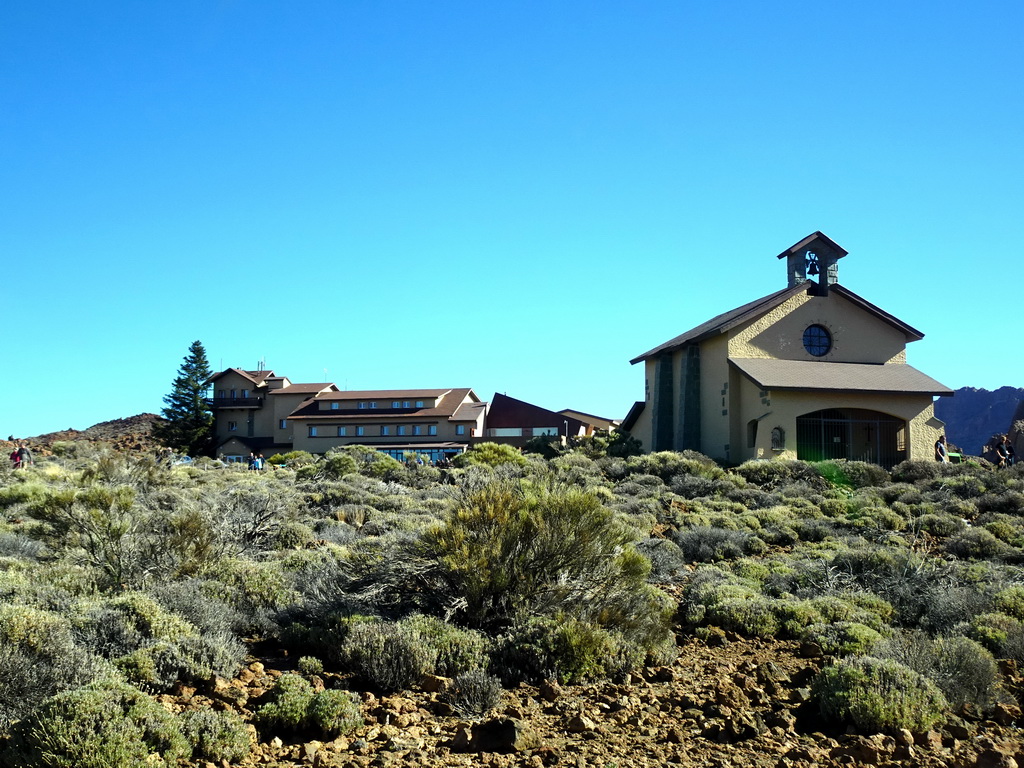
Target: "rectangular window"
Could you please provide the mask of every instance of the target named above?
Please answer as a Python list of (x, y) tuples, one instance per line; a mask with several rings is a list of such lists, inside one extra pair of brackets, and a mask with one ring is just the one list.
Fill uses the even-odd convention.
[(424, 401), (420, 400), (421, 401), (415, 401), (415, 407), (420, 408), (424, 407)]
[(522, 436), (523, 428), (493, 428), (488, 431), (490, 436), (497, 437), (518, 437)]
[(361, 409), (366, 409), (367, 407), (367, 403), (365, 402), (359, 402), (358, 404), (358, 408)]
[(228, 431), (236, 431), (237, 429), (237, 422), (233, 421), (229, 421), (228, 424)]
[(456, 425), (456, 434), (459, 435), (464, 435), (466, 430), (465, 429), (465, 425)]
[(437, 435), (437, 426), (435, 425), (429, 425), (428, 430), (428, 434), (431, 435)]
[(340, 403), (338, 402), (331, 402), (330, 406), (331, 410), (336, 410), (340, 409)]
[(390, 428), (387, 426), (381, 426), (380, 429), (380, 435), (385, 436), (389, 435), (390, 433)]
[(370, 408), (372, 409), (376, 409), (377, 407), (377, 402), (375, 401), (371, 401), (369, 405)]
[(422, 435), (423, 433), (423, 427), (420, 425), (414, 425), (413, 428), (413, 435)]
[(337, 436), (344, 437), (348, 435), (348, 428), (345, 426), (339, 426), (337, 429)]
[(403, 408), (409, 408), (410, 406), (410, 401), (404, 401), (403, 404)]
[(286, 429), (287, 427), (287, 420), (285, 419), (280, 419), (279, 422), (279, 429)]
[(241, 398), (248, 398), (249, 394), (249, 390), (244, 389), (242, 390), (241, 391)]
[(312, 437), (316, 437), (318, 434), (318, 427), (314, 426), (310, 426), (309, 429), (309, 436)]
[(365, 430), (363, 426), (357, 426), (356, 429), (356, 436), (364, 436), (365, 432)]
[(225, 398), (226, 396), (226, 391), (223, 389), (218, 389), (217, 391), (217, 395), (215, 395), (219, 398)]
[(557, 427), (535, 427), (531, 429), (534, 436), (554, 436), (559, 434), (559, 431)]
[(400, 405), (399, 401), (393, 401), (392, 404), (392, 408), (394, 408), (396, 409), (400, 407)]
[(401, 435), (402, 436), (406, 435), (406, 427), (401, 425), (397, 427), (397, 435)]

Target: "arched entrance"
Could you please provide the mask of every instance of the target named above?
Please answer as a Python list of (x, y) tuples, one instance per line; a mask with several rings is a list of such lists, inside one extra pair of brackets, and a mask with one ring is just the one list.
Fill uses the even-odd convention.
[(797, 459), (809, 461), (818, 461), (830, 459), (844, 459), (871, 462), (889, 469), (907, 458), (907, 434), (905, 421), (884, 413), (864, 409), (848, 408), (835, 408), (814, 412), (797, 418)]

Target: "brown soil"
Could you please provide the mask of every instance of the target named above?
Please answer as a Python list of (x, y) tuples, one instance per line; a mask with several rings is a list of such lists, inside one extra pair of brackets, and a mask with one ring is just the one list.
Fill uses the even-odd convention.
[[(247, 765), (361, 768), (368, 766), (549, 766), (598, 767), (653, 766), (773, 768), (843, 765), (1009, 767), (1024, 763), (1020, 708), (1010, 705), (999, 706), (989, 719), (955, 719), (931, 732), (861, 735), (838, 731), (821, 721), (810, 699), (809, 683), (827, 659), (809, 656), (796, 643), (742, 638), (721, 633), (709, 644), (692, 637), (680, 637), (679, 657), (671, 666), (647, 669), (623, 682), (576, 686), (523, 686), (505, 692), (502, 705), (475, 724), (453, 716), (441, 693), (449, 680), (428, 677), (419, 689), (389, 696), (361, 693), (365, 727), (328, 743), (285, 733), (253, 733), (256, 744)], [(185, 689), (161, 699), (173, 710), (194, 707), (234, 708), (248, 718), (278, 676), (291, 673), (286, 658), (255, 660), (233, 681), (218, 680), (205, 691)], [(344, 678), (330, 673), (310, 678), (315, 686), (346, 687)]]

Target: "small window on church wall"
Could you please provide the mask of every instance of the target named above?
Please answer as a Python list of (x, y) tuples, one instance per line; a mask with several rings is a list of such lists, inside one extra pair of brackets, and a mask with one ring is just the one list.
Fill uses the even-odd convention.
[(776, 451), (785, 449), (785, 431), (780, 427), (776, 427), (772, 429), (771, 436), (771, 448)]
[(824, 327), (817, 324), (806, 327), (803, 336), (803, 343), (806, 350), (809, 354), (819, 357), (825, 355), (831, 350), (832, 342), (832, 337), (828, 330)]

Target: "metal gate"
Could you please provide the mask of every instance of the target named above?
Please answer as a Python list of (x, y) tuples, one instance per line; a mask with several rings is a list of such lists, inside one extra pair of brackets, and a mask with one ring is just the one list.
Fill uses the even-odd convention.
[(797, 457), (802, 460), (817, 461), (832, 459), (846, 459), (875, 463), (889, 469), (907, 458), (906, 441), (906, 423), (902, 420), (887, 414), (863, 409), (828, 409), (797, 417)]

